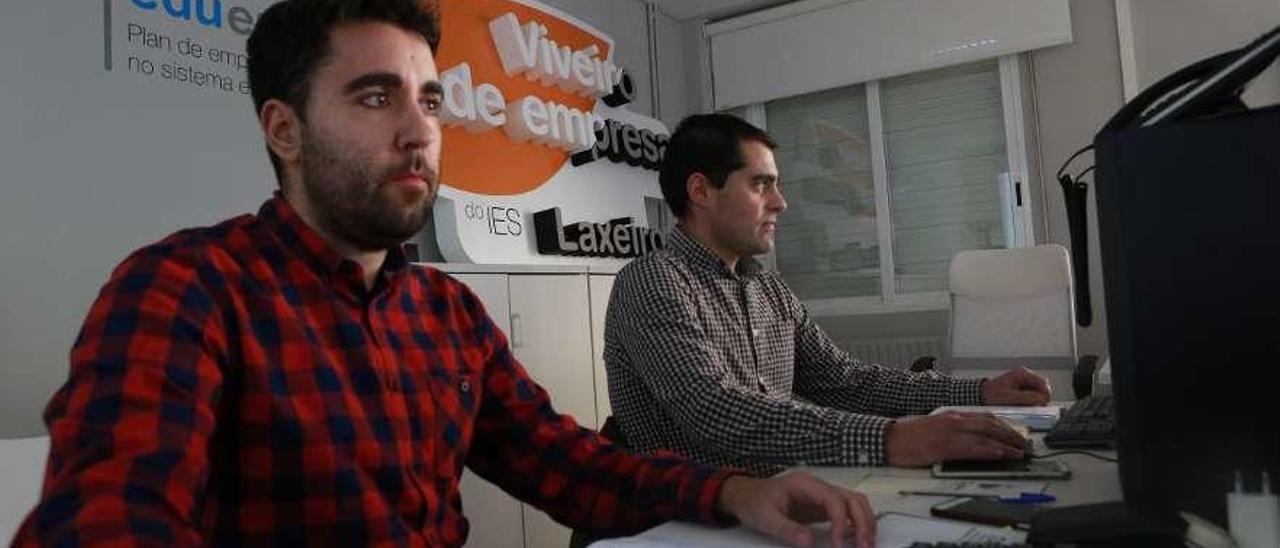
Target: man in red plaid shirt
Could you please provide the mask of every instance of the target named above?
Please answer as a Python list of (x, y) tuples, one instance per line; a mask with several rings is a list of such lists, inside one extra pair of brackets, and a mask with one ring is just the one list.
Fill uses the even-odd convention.
[(72, 351), (69, 381), (54, 395), (45, 415), (53, 442), (41, 501), (24, 523), (14, 544), (72, 546), (306, 545), (323, 546), (457, 546), (466, 541), (468, 526), (457, 486), (464, 466), (565, 524), (599, 534), (630, 534), (671, 518), (710, 523), (738, 522), (789, 543), (809, 544), (813, 535), (792, 518), (822, 515), (833, 521), (833, 542), (850, 535), (866, 546), (874, 539), (874, 517), (864, 497), (799, 474), (760, 480), (666, 456), (634, 456), (554, 410), (545, 391), (529, 378), (473, 292), (434, 269), (408, 264), (398, 245), (420, 229), (438, 188), (441, 91), (433, 56), (440, 34), (435, 12), (414, 0), (287, 0), (265, 11), (248, 42), (252, 95), (281, 190), (258, 211), (209, 227), (185, 230), (135, 252), (118, 266), (92, 306)]

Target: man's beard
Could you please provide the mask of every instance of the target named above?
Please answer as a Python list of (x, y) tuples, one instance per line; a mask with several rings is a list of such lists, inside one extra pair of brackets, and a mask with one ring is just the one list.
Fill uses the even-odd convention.
[(725, 224), (712, 227), (712, 232), (718, 243), (739, 257), (748, 257), (768, 253), (772, 248), (772, 241), (753, 232), (749, 232), (745, 229), (732, 224)]
[[(346, 152), (307, 129), (302, 144), (302, 187), (325, 231), (362, 251), (384, 250), (400, 244), (414, 235), (424, 226), (438, 187), (438, 174), (429, 169), (424, 152), (416, 153), (401, 165), (393, 166), (381, 173), (375, 172), (371, 162), (355, 151)], [(399, 202), (395, 195), (379, 191), (391, 178), (412, 171), (419, 172), (428, 183), (426, 193), (419, 198), (421, 204), (407, 205)]]

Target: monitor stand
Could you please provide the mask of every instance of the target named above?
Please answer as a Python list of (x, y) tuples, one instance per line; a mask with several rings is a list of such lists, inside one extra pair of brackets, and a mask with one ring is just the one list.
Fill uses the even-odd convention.
[(1121, 501), (1057, 508), (1047, 508), (1039, 512), (1032, 523), (1027, 542), (1034, 545), (1052, 545), (1067, 544), (1084, 547), (1105, 546), (1144, 548), (1180, 548), (1185, 546), (1184, 534), (1186, 529), (1186, 521), (1175, 515), (1155, 519), (1135, 514)]

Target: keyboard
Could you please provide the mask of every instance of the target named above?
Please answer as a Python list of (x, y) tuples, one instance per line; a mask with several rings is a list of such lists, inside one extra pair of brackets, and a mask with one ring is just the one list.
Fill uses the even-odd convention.
[(1115, 446), (1116, 430), (1113, 396), (1107, 395), (1091, 395), (1079, 400), (1069, 408), (1063, 411), (1061, 416), (1052, 429), (1045, 435), (1044, 440), (1046, 446), (1057, 449), (1068, 448), (1110, 448)]

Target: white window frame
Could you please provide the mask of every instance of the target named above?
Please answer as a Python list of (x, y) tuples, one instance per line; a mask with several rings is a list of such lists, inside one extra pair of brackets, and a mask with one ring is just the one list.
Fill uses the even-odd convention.
[[(804, 300), (804, 304), (813, 317), (840, 316), (942, 310), (949, 308), (949, 294), (945, 291), (910, 293), (897, 293), (893, 270), (893, 238), (887, 160), (885, 149), (880, 80), (865, 82), (869, 137), (871, 148), (873, 181), (876, 194), (876, 213), (880, 255), (881, 296), (842, 297)], [(1012, 234), (1007, 234), (1011, 248), (1034, 245), (1035, 241), (1031, 188), (1027, 183), (1029, 170), (1025, 112), (1022, 97), (1025, 86), (1025, 69), (1021, 54), (999, 57), (999, 69), (1009, 171), (1001, 174), (1002, 191), (1008, 196), (1006, 218), (1012, 220)], [(764, 102), (742, 106), (745, 120), (763, 129), (768, 129)], [(772, 251), (761, 258), (770, 268), (777, 269), (776, 252)], [(1012, 197), (1019, 193), (1022, 198), (1020, 205)]]

